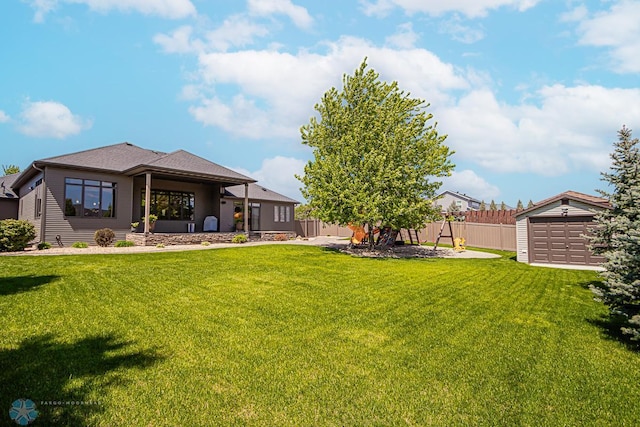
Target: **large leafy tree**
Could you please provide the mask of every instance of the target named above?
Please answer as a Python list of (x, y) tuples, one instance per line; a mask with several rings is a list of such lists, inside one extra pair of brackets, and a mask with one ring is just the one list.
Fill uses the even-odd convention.
[[(429, 124), (433, 116), (425, 111), (428, 106), (423, 100), (412, 98), (398, 87), (397, 82), (389, 83), (380, 81), (378, 73), (368, 68), (366, 58), (352, 76), (344, 75), (342, 91), (332, 87), (315, 107), (319, 117), (313, 117), (301, 129), (302, 143), (313, 148), (314, 159), (308, 162), (300, 179), (303, 184), (302, 193), (318, 218), (326, 222), (344, 225), (349, 223), (366, 224), (371, 231), (377, 223), (395, 228), (418, 228), (440, 213), (433, 201), (436, 192), (442, 183), (436, 179), (449, 175), (454, 166), (449, 159), (453, 153), (444, 143), (447, 135), (439, 135), (434, 124)], [(373, 233), (369, 233), (373, 244)]]
[(614, 143), (614, 150), (611, 155), (612, 163), (610, 171), (602, 174), (602, 180), (608, 183), (610, 191), (599, 191), (602, 195), (610, 200), (613, 209), (600, 212), (596, 217), (597, 226), (590, 238), (593, 251), (604, 256), (606, 261), (603, 265), (605, 270), (602, 274), (604, 282), (602, 287), (593, 287), (594, 291), (609, 308), (613, 317), (622, 317), (623, 323), (622, 332), (629, 335), (632, 340), (640, 340), (640, 148), (638, 138), (633, 139), (631, 130), (624, 126), (618, 133), (619, 140)]

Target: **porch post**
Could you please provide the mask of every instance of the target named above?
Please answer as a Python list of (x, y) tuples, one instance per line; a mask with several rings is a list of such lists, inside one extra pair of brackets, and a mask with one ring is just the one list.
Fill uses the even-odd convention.
[(145, 235), (148, 235), (150, 228), (149, 223), (150, 209), (151, 187), (151, 173), (147, 172), (145, 175), (145, 196), (144, 219), (145, 217), (144, 224), (144, 231)]
[(245, 183), (244, 204), (244, 213), (243, 217), (244, 221), (244, 230), (247, 234), (248, 236), (249, 230), (249, 207), (248, 188), (249, 184)]

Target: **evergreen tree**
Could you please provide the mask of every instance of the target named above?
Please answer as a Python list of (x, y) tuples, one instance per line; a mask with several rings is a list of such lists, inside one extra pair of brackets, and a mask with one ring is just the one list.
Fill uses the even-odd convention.
[[(301, 128), (302, 143), (312, 148), (314, 157), (304, 168), (304, 175), (298, 178), (303, 184), (302, 193), (318, 219), (330, 223), (345, 225), (349, 223), (366, 224), (369, 231), (378, 223), (395, 228), (420, 229), (429, 218), (440, 217), (440, 213), (433, 202), (437, 191), (441, 185), (440, 177), (449, 176), (454, 166), (450, 160), (452, 152), (444, 143), (447, 135), (439, 135), (423, 100), (413, 98), (399, 89), (398, 84), (381, 82), (377, 73), (367, 67), (366, 59), (352, 76), (344, 75), (342, 91), (332, 87), (315, 106), (318, 115)], [(370, 245), (373, 245), (374, 233), (370, 232)]]
[(524, 206), (522, 201), (519, 199), (517, 203), (516, 209), (517, 211), (521, 211), (524, 210)]
[(482, 211), (486, 211), (486, 204), (484, 200), (482, 200), (480, 204), (479, 210)]
[(14, 165), (9, 165), (7, 166), (3, 165), (2, 167), (5, 175), (15, 174), (20, 172), (20, 168), (18, 166)]
[(534, 204), (531, 199), (530, 199), (527, 205), (527, 209), (531, 208), (535, 205)]
[(500, 206), (500, 210), (504, 211), (507, 210), (507, 206), (505, 202), (503, 201), (502, 201)]
[(497, 206), (494, 200), (491, 200), (489, 210), (492, 211), (497, 211)]
[(460, 210), (458, 206), (455, 201), (452, 201), (447, 210), (448, 213), (459, 212)]
[(608, 173), (602, 173), (602, 180), (607, 183), (612, 192), (598, 191), (602, 196), (609, 199), (612, 207), (597, 214), (595, 220), (598, 226), (594, 228), (590, 240), (592, 250), (597, 254), (603, 255), (606, 260), (603, 265), (605, 271), (601, 273), (604, 280), (602, 287), (592, 287), (592, 289), (609, 308), (612, 318), (622, 320), (622, 332), (635, 341), (640, 341), (640, 161), (639, 139), (633, 139), (631, 130), (623, 126), (618, 133), (618, 141), (614, 143), (614, 150), (611, 155), (612, 165)]

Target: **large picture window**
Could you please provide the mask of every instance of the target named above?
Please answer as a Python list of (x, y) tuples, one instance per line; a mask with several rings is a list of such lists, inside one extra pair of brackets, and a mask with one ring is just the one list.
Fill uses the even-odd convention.
[(71, 178), (65, 178), (65, 216), (70, 217), (100, 218), (111, 217), (115, 217), (116, 183), (103, 181)]
[[(157, 216), (159, 220), (194, 220), (195, 194), (187, 192), (156, 190), (151, 190), (151, 194), (150, 213)], [(141, 211), (144, 216), (145, 197), (145, 192), (143, 188), (141, 197), (142, 203)]]

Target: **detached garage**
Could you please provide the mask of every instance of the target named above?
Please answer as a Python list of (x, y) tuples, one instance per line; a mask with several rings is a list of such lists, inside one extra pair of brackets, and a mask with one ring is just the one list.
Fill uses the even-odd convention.
[(588, 247), (588, 240), (582, 236), (588, 234), (594, 226), (594, 210), (609, 209), (610, 205), (606, 199), (572, 191), (567, 191), (551, 198), (539, 202), (532, 207), (516, 214), (517, 261), (526, 263), (540, 265), (565, 265), (590, 267), (599, 265), (604, 259), (591, 253)]

